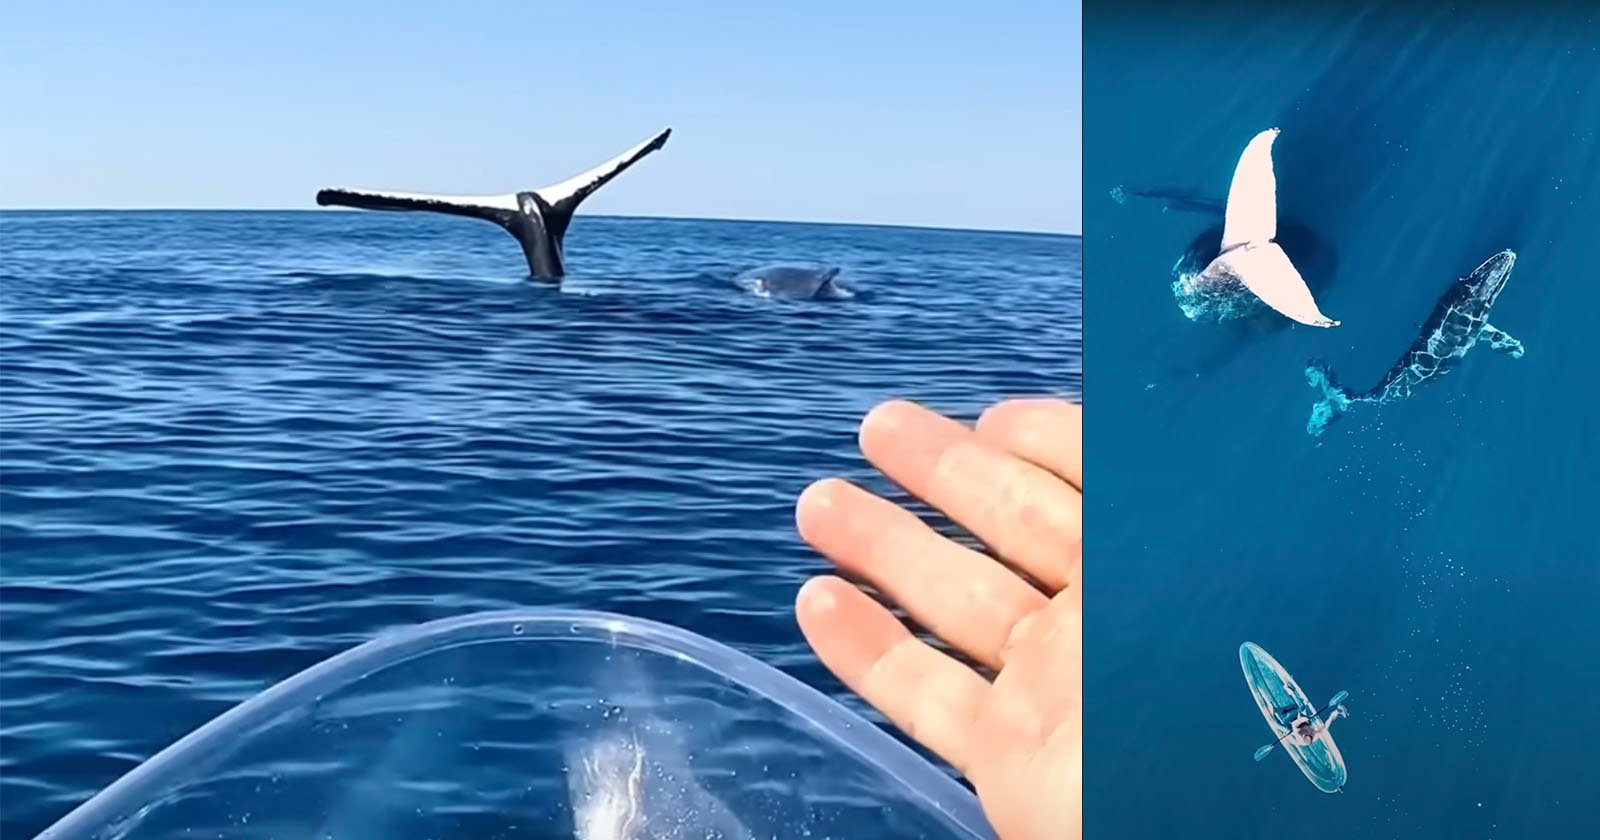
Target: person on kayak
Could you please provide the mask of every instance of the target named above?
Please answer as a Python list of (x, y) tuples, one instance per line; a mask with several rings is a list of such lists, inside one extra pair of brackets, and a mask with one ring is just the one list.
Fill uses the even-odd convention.
[(1309, 746), (1319, 737), (1325, 733), (1331, 725), (1344, 711), (1344, 706), (1338, 706), (1328, 713), (1325, 721), (1318, 718), (1309, 718), (1303, 715), (1296, 717), (1291, 725), (1291, 731), (1286, 740), (1298, 746), (1304, 747)]

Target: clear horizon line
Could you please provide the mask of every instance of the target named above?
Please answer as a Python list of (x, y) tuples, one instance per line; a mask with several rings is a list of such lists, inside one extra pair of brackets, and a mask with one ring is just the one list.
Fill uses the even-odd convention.
[[(591, 218), (608, 218), (759, 223), (911, 229), (937, 231), (1013, 234), (1036, 236), (1054, 236), (1082, 239), (1082, 233), (1060, 230), (1026, 229), (991, 227), (961, 227), (889, 222), (831, 221), (798, 219), (770, 219), (613, 213), (582, 214)], [(275, 213), (372, 212), (363, 210), (334, 207), (321, 208), (299, 207), (281, 208), (259, 207), (13, 207), (0, 206), (0, 213), (175, 212), (268, 212)]]

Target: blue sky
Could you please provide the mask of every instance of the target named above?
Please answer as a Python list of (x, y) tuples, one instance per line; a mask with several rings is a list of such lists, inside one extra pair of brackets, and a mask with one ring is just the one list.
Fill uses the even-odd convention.
[(336, 185), (463, 193), (504, 192), (560, 181), (671, 125), (675, 132), (667, 146), (585, 202), (587, 213), (854, 222), (1081, 232), (1081, 11), (1077, 2), (789, 2), (597, 0), (445, 3), (386, 2), (129, 3), (12, 1), (0, 17), (0, 207), (198, 207), (310, 208), (317, 188)]

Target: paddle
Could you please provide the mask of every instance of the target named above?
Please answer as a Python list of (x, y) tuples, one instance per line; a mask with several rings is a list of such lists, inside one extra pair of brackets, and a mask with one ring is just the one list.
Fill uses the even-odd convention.
[[(1329, 710), (1338, 707), (1349, 695), (1348, 691), (1340, 691), (1319, 711), (1315, 712), (1309, 719), (1314, 720)], [(1258, 762), (1272, 752), (1277, 745), (1293, 731), (1286, 732), (1273, 742), (1258, 748), (1254, 754), (1254, 760)]]

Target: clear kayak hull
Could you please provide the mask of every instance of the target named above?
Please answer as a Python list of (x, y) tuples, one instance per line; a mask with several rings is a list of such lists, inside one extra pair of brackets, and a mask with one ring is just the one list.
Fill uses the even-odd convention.
[(1299, 715), (1309, 716), (1319, 711), (1284, 668), (1267, 652), (1253, 643), (1247, 642), (1240, 647), (1240, 659), (1245, 678), (1260, 709), (1280, 747), (1285, 750), (1307, 778), (1320, 790), (1326, 793), (1338, 793), (1346, 783), (1347, 773), (1344, 761), (1330, 734), (1325, 733), (1307, 746), (1300, 746), (1287, 738), (1291, 722)]
[(404, 629), (334, 656), (236, 706), (143, 763), (46, 830), (41, 838), (376, 838), (515, 837), (638, 840), (875, 836), (959, 840), (994, 837), (974, 796), (956, 779), (857, 713), (769, 665), (680, 628), (611, 614), (539, 609), (477, 614)]

